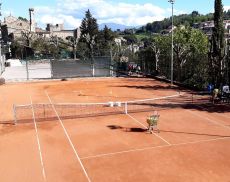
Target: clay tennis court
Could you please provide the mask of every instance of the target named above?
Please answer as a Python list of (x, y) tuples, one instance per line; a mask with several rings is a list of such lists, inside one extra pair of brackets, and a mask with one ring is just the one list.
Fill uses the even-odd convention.
[[(216, 181), (227, 182), (230, 178), (230, 105), (226, 103), (214, 105), (209, 102), (209, 97), (205, 95), (194, 94), (194, 92), (176, 87), (172, 88), (167, 84), (153, 79), (143, 78), (87, 78), (67, 81), (51, 81), (24, 83), (8, 83), (0, 87), (0, 102), (1, 106), (0, 113), (0, 179), (5, 182), (16, 181), (20, 182), (29, 181), (39, 182), (46, 181), (149, 181)], [(126, 106), (108, 106), (99, 107), (100, 113), (94, 115), (95, 109), (85, 106), (80, 108), (80, 113), (87, 109), (87, 115), (66, 117), (61, 114), (62, 110), (54, 105), (60, 103), (115, 103), (156, 98), (162, 98), (168, 96), (174, 96), (163, 103), (151, 105), (147, 102), (140, 105), (149, 109), (137, 110), (126, 113), (122, 111)], [(146, 119), (156, 109), (160, 115), (158, 126), (160, 133), (148, 134)], [(13, 109), (13, 105), (33, 105), (20, 114), (28, 117), (23, 121), (19, 117), (16, 125)], [(35, 105), (42, 103), (49, 104), (49, 117), (44, 119), (39, 118), (39, 110)], [(63, 112), (68, 112), (68, 108), (63, 107)]]

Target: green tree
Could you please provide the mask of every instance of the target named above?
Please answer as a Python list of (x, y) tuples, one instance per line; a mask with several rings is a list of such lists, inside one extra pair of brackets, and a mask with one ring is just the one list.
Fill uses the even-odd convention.
[(69, 46), (71, 46), (73, 51), (74, 59), (76, 59), (76, 49), (78, 41), (78, 39), (73, 36), (68, 36), (67, 38), (66, 36), (66, 40), (68, 41)]
[(207, 54), (207, 49), (208, 41), (207, 36), (203, 34), (200, 30), (194, 29), (190, 27), (185, 27), (187, 28), (179, 28), (175, 31), (174, 38), (174, 46), (175, 60), (175, 64), (174, 64), (176, 68), (175, 70), (176, 74), (176, 80), (179, 81), (183, 81), (185, 77), (186, 74), (182, 72), (184, 67), (188, 61), (190, 61), (192, 56), (196, 55), (197, 54)]
[(160, 37), (156, 37), (155, 40), (157, 48), (160, 54), (159, 55), (158, 70), (158, 74), (163, 76), (167, 78), (169, 78), (170, 74), (170, 64), (171, 56), (170, 58), (171, 52), (171, 36), (158, 36)]
[(105, 25), (104, 29), (99, 32), (96, 40), (97, 46), (98, 51), (97, 49), (98, 54), (103, 55), (109, 54), (108, 53), (111, 49), (112, 51), (112, 47), (113, 45), (114, 39), (116, 36), (116, 34), (109, 28)]
[[(177, 26), (184, 25), (188, 26), (193, 26), (194, 23), (198, 23), (202, 22), (209, 21), (213, 20), (213, 14), (211, 13), (204, 15), (199, 14), (199, 12), (198, 11), (194, 11), (190, 14), (183, 14), (174, 16), (174, 25)], [(163, 31), (161, 30), (168, 29), (169, 26), (171, 26), (171, 22), (170, 18), (165, 18), (164, 20), (160, 21), (155, 21), (151, 23), (146, 24), (146, 25), (139, 28), (138, 32), (144, 31), (147, 32), (159, 33)], [(228, 13), (226, 11), (225, 16), (226, 19), (228, 17)]]
[(88, 54), (89, 57), (92, 57), (94, 47), (96, 43), (96, 38), (98, 34), (98, 26), (97, 21), (92, 15), (90, 11), (91, 10), (87, 10), (85, 14), (85, 16), (82, 21), (80, 28), (81, 32), (80, 42), (81, 42), (85, 43), (89, 51)]
[(168, 59), (169, 60), (170, 60), (170, 56), (169, 58), (170, 52), (171, 38), (168, 36), (162, 36), (158, 35), (156, 36), (151, 36), (147, 38), (143, 38), (142, 40), (144, 43), (144, 49), (142, 48), (138, 54), (139, 58), (139, 64), (141, 65), (142, 69), (145, 74), (152, 74), (157, 75), (155, 74), (162, 75), (168, 77), (169, 69), (168, 71), (169, 65)]
[(10, 46), (11, 50), (11, 54), (13, 58), (18, 58), (22, 59), (23, 57), (23, 49), (24, 49), (23, 45), (20, 44), (20, 40), (12, 40), (12, 44)]
[(28, 20), (27, 19), (20, 16), (19, 15), (18, 19), (23, 21), (28, 22)]
[(105, 25), (105, 26), (102, 32), (103, 36), (103, 40), (106, 45), (110, 45), (112, 41), (113, 41), (116, 36), (114, 32), (109, 28)]
[(137, 39), (135, 35), (133, 34), (129, 35), (125, 35), (123, 38), (127, 40), (127, 42), (129, 45), (133, 45), (133, 44), (137, 43), (138, 40)]
[(42, 36), (36, 36), (38, 37), (34, 37), (31, 43), (31, 48), (35, 51), (33, 52), (40, 56), (40, 58), (48, 58), (46, 57), (52, 55), (52, 56), (57, 58), (59, 55), (59, 47), (54, 40), (54, 37), (52, 37), (49, 39)]
[(23, 44), (28, 47), (31, 47), (31, 44), (34, 34), (29, 31), (22, 31), (21, 34), (23, 36), (21, 36), (23, 40)]
[(226, 50), (226, 54), (225, 65), (224, 64), (225, 68), (224, 70), (225, 80), (224, 80), (229, 86), (230, 82), (230, 40), (227, 40)]
[(154, 55), (153, 51), (150, 47), (146, 47), (146, 48), (139, 51), (138, 54), (138, 62), (141, 67), (142, 72), (146, 75), (150, 75), (155, 74), (154, 69), (155, 71), (154, 63), (154, 59), (153, 61)]
[(160, 46), (163, 45), (163, 41), (165, 41), (164, 37), (159, 35), (156, 36), (152, 36), (147, 39), (143, 39), (145, 42), (145, 46), (151, 49), (153, 53), (152, 60), (155, 66), (154, 67), (155, 72), (156, 74), (159, 73), (160, 69), (159, 65), (161, 50), (162, 47)]
[(220, 0), (215, 0), (215, 4), (214, 21), (214, 26), (212, 35), (211, 42), (209, 57), (210, 61), (209, 65), (210, 69), (210, 76), (213, 83), (214, 84), (218, 87), (223, 83), (223, 63), (225, 55), (224, 42), (224, 36), (223, 17), (223, 8), (222, 1)]
[(136, 62), (137, 56), (136, 54), (135, 56), (135, 48), (138, 42), (138, 40), (136, 36), (134, 35), (136, 34), (128, 34), (123, 37), (126, 41), (127, 44), (126, 51), (125, 51), (127, 55), (128, 56), (130, 61), (135, 62)]

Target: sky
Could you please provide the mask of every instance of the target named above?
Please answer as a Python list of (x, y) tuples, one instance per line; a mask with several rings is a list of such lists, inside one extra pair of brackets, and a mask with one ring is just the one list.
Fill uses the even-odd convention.
[[(107, 23), (114, 23), (121, 24), (129, 26), (137, 26), (144, 25), (147, 23), (164, 19), (171, 16), (172, 10), (172, 5), (166, 0), (0, 0), (2, 4), (1, 10), (2, 14), (2, 22), (4, 17), (11, 15), (17, 17), (21, 16), (22, 17), (29, 19), (29, 8), (34, 8), (35, 12), (35, 21), (39, 27), (44, 28), (47, 23), (55, 24), (60, 23), (64, 23), (64, 27), (67, 29), (72, 29), (76, 28), (80, 26), (81, 22), (85, 15), (85, 12), (89, 9), (92, 14), (97, 20), (98, 24)], [(185, 13), (188, 14), (195, 10), (201, 14), (205, 14), (209, 13), (214, 12), (214, 0), (175, 0), (174, 7), (174, 15), (183, 14)], [(221, 0), (225, 10), (230, 9), (230, 0)]]

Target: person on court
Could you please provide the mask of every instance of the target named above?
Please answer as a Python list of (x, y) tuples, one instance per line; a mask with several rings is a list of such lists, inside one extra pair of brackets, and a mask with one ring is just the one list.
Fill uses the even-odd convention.
[(214, 105), (216, 100), (217, 100), (219, 92), (219, 89), (215, 88), (213, 91), (212, 96), (212, 102)]

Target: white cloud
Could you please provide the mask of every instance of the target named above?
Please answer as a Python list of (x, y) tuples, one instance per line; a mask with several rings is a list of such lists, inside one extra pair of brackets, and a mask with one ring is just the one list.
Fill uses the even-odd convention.
[(46, 24), (50, 23), (51, 24), (63, 24), (61, 23), (67, 24), (67, 27), (70, 28), (70, 27), (75, 28), (79, 27), (81, 23), (81, 19), (77, 19), (72, 16), (62, 15), (64, 14), (60, 14), (56, 16), (49, 15), (45, 15), (41, 16), (42, 17), (38, 19), (39, 22), (45, 25)]
[(6, 11), (2, 11), (2, 17), (7, 17), (5, 16), (13, 15), (14, 17), (14, 11), (12, 10), (13, 11), (9, 10), (8, 10)]
[(110, 22), (114, 23), (121, 24), (129, 26), (131, 26), (135, 25), (135, 26), (147, 24), (147, 23), (159, 20), (161, 20), (165, 17), (161, 16), (163, 17), (159, 16), (160, 17), (155, 16), (157, 17), (148, 16), (144, 16), (142, 17), (130, 17), (126, 19), (122, 18), (112, 18), (99, 20), (98, 23), (103, 24), (101, 23), (106, 23)]
[(82, 20), (81, 19), (77, 19), (72, 16), (62, 15), (61, 15), (58, 17), (64, 20), (64, 22), (65, 22), (72, 27), (76, 28), (80, 26)]
[(224, 6), (224, 11), (226, 11), (230, 10), (230, 6)]
[(154, 17), (155, 16), (164, 14), (165, 12), (164, 10), (151, 4), (144, 4), (142, 5), (138, 4), (134, 4), (120, 3), (113, 5), (115, 4), (104, 3), (103, 5), (95, 7), (94, 10), (96, 10), (96, 16), (99, 18), (109, 18), (113, 17), (130, 18), (136, 17), (137, 18), (142, 16), (142, 17), (146, 16), (150, 16)]
[(85, 16), (85, 12), (89, 9), (93, 15), (98, 21), (98, 23), (116, 23), (123, 24), (129, 26), (136, 26), (143, 25), (150, 22), (163, 19), (166, 15), (170, 14), (169, 11), (149, 3), (141, 4), (121, 3), (103, 0), (57, 0), (57, 3), (55, 7), (35, 7), (35, 16), (39, 24), (54, 23), (52, 24), (60, 23), (60, 22), (65, 24), (65, 27), (71, 28), (75, 28), (79, 26), (83, 17)]
[(35, 12), (38, 14), (51, 14), (56, 12), (54, 8), (45, 6), (37, 6), (39, 7), (35, 7)]
[(42, 22), (40, 23), (46, 24), (50, 23), (53, 24), (57, 24), (65, 22), (63, 21), (65, 20), (58, 18), (60, 17), (56, 17), (49, 15), (46, 15), (42, 16), (40, 20)]

